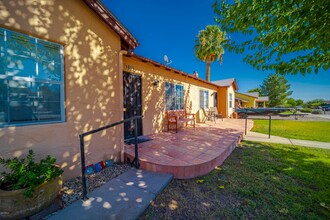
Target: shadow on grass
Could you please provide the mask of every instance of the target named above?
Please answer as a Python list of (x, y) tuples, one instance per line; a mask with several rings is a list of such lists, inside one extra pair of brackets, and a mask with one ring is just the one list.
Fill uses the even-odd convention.
[(230, 156), (221, 167), (217, 168), (207, 175), (189, 180), (173, 180), (169, 186), (156, 199), (140, 219), (158, 219), (162, 218), (173, 219), (202, 219), (217, 219), (221, 218), (230, 219), (244, 218), (253, 219), (330, 219), (330, 187), (330, 150), (318, 149), (276, 144), (272, 144), (248, 142), (243, 142)]

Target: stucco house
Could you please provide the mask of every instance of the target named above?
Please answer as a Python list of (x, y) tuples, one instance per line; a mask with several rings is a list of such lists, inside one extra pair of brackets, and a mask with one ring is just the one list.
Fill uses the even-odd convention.
[[(94, 0), (77, 1), (79, 0), (29, 1), (1, 0), (0, 26), (1, 56), (0, 89), (0, 155), (4, 157), (18, 156), (27, 153), (28, 149), (33, 149), (38, 157), (48, 154), (55, 156), (58, 162), (65, 171), (64, 178), (76, 177), (80, 172), (80, 165), (79, 134), (123, 119), (121, 100), (123, 90), (118, 86), (122, 81), (121, 73), (123, 54), (133, 50), (138, 45), (137, 41), (113, 15), (98, 1)], [(120, 160), (124, 139), (122, 126), (117, 127), (88, 137), (86, 147), (87, 163), (97, 162), (106, 159)]]
[(239, 108), (256, 108), (260, 107), (265, 108), (267, 105), (268, 100), (269, 102), (269, 97), (267, 96), (259, 96), (259, 94), (258, 92), (242, 93), (236, 92), (235, 94), (236, 98), (235, 103), (236, 101), (236, 107)]
[[(124, 67), (124, 75), (137, 78), (141, 86), (138, 97), (141, 97), (141, 101), (142, 105), (136, 104), (136, 108), (141, 112), (144, 117), (141, 128), (142, 130), (138, 133), (145, 135), (164, 131), (164, 119), (166, 110), (179, 109), (186, 109), (189, 113), (193, 113), (197, 115), (197, 123), (202, 116), (199, 112), (201, 108), (217, 107), (217, 99), (218, 86), (214, 84), (196, 77), (195, 76), (157, 62), (138, 55), (125, 55), (123, 59)], [(126, 85), (133, 86), (132, 84)], [(124, 108), (130, 108), (125, 106)]]
[(229, 78), (231, 79), (227, 79), (214, 81), (211, 82), (219, 86), (219, 100), (221, 100), (218, 105), (218, 111), (222, 113), (223, 117), (232, 117), (234, 112), (235, 112), (235, 91), (239, 90), (238, 89), (238, 86), (235, 78)]
[[(0, 87), (0, 155), (6, 158), (26, 154), (29, 149), (34, 149), (37, 158), (49, 154), (56, 157), (57, 161), (64, 170), (64, 180), (80, 175), (80, 161), (79, 134), (140, 114), (145, 117), (139, 122), (138, 131), (140, 136), (164, 131), (164, 112), (169, 109), (183, 109), (199, 115), (201, 108), (217, 107), (228, 118), (233, 112), (235, 96), (234, 90), (238, 89), (235, 79), (227, 85), (220, 85), (214, 82), (208, 82), (186, 73), (134, 54), (134, 48), (138, 46), (137, 39), (97, 0), (76, 0), (30, 1), (0, 0), (0, 43), (1, 54)], [(118, 162), (124, 160), (124, 138), (129, 138), (131, 134), (130, 124), (122, 125), (89, 136), (85, 138), (86, 164), (111, 159)]]

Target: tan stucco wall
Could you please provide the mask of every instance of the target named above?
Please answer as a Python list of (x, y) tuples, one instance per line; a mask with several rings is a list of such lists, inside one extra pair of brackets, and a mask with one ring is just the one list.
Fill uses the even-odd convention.
[(249, 96), (239, 93), (235, 93), (235, 96), (238, 98), (240, 98), (248, 101), (248, 103), (244, 103), (244, 106), (241, 107), (245, 107), (250, 108), (248, 107), (254, 108), (256, 107), (256, 103), (255, 100), (257, 99), (251, 96)]
[[(223, 117), (227, 118), (231, 117), (233, 113), (235, 110), (235, 91), (233, 85), (226, 87), (219, 87), (218, 90), (218, 110), (223, 116)], [(229, 106), (229, 94), (231, 93), (233, 94), (232, 107), (231, 109)]]
[[(164, 130), (165, 102), (165, 82), (168, 82), (176, 84), (180, 84), (184, 86), (185, 107), (187, 112), (194, 113), (198, 115), (201, 113), (199, 111), (200, 89), (207, 90), (209, 91), (209, 106), (214, 106), (212, 93), (216, 91), (216, 86), (210, 85), (182, 75), (150, 63), (144, 62), (134, 57), (124, 57), (123, 61), (124, 65), (124, 71), (139, 75), (142, 77), (142, 114), (144, 115), (143, 124), (143, 134), (145, 135), (160, 132)], [(159, 84), (155, 86), (153, 84), (154, 80), (159, 80)]]
[(223, 116), (223, 117), (227, 118), (228, 116), (228, 103), (227, 99), (228, 101), (227, 91), (227, 87), (219, 87), (218, 90), (218, 110)]
[(210, 86), (207, 84), (190, 79), (192, 78), (187, 78), (185, 85), (185, 95), (187, 110), (189, 112), (196, 114), (196, 120), (197, 122), (201, 122), (205, 121), (205, 116), (203, 112), (200, 108), (200, 90), (208, 91), (208, 104), (209, 108), (214, 106), (214, 99), (213, 95), (217, 92), (216, 87)]
[[(227, 117), (232, 117), (233, 112), (235, 112), (235, 92), (233, 86), (229, 86), (227, 90), (228, 94), (227, 93), (228, 99), (227, 98), (228, 102), (228, 113)], [(229, 98), (229, 94), (232, 94), (232, 107), (230, 108), (229, 102), (230, 102)]]
[[(0, 26), (40, 38), (64, 44), (64, 58), (66, 123), (0, 128), (0, 155), (4, 157), (17, 156), (27, 153), (28, 149), (34, 149), (37, 158), (46, 153), (55, 156), (61, 167), (65, 169), (64, 179), (80, 175), (80, 163), (79, 134), (122, 119), (122, 106), (118, 105), (122, 92), (118, 86), (122, 78), (118, 77), (118, 68), (120, 45), (120, 37), (93, 13), (82, 0), (46, 0), (32, 1), (0, 0)], [(94, 163), (106, 159), (113, 159), (117, 161), (120, 159), (120, 152), (123, 147), (123, 131), (121, 126), (86, 138), (86, 164)]]

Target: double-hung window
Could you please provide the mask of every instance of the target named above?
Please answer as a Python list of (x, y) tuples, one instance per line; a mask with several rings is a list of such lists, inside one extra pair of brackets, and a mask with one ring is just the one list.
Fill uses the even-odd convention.
[(64, 121), (64, 91), (63, 68), (63, 49), (62, 45), (43, 40), (16, 32), (0, 28), (0, 126), (18, 125), (57, 122)]
[(200, 108), (209, 108), (209, 92), (206, 90), (200, 90)]
[(229, 108), (233, 108), (233, 94), (231, 93), (229, 93)]
[(174, 84), (166, 82), (165, 83), (165, 110), (169, 110), (182, 109), (184, 108), (184, 94), (183, 85)]

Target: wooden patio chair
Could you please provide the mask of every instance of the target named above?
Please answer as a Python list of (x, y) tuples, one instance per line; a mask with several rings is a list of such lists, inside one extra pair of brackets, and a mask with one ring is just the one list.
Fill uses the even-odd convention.
[(188, 125), (188, 121), (189, 123), (190, 121), (195, 129), (195, 114), (187, 113), (186, 110), (183, 109), (179, 110), (168, 110), (166, 111), (165, 116), (167, 119), (167, 128), (168, 132), (170, 129), (170, 125), (175, 125), (176, 134), (178, 131), (178, 125), (182, 124), (186, 124), (187, 127)]
[(203, 120), (204, 118), (203, 123), (207, 122), (205, 121), (208, 120), (216, 122), (215, 118), (216, 119), (214, 114), (213, 113), (213, 112), (206, 108), (202, 108), (203, 116), (204, 114)]
[(221, 118), (223, 122), (223, 117), (222, 113), (218, 113), (217, 107), (210, 107), (210, 109), (213, 113), (214, 112), (215, 119), (216, 118)]

